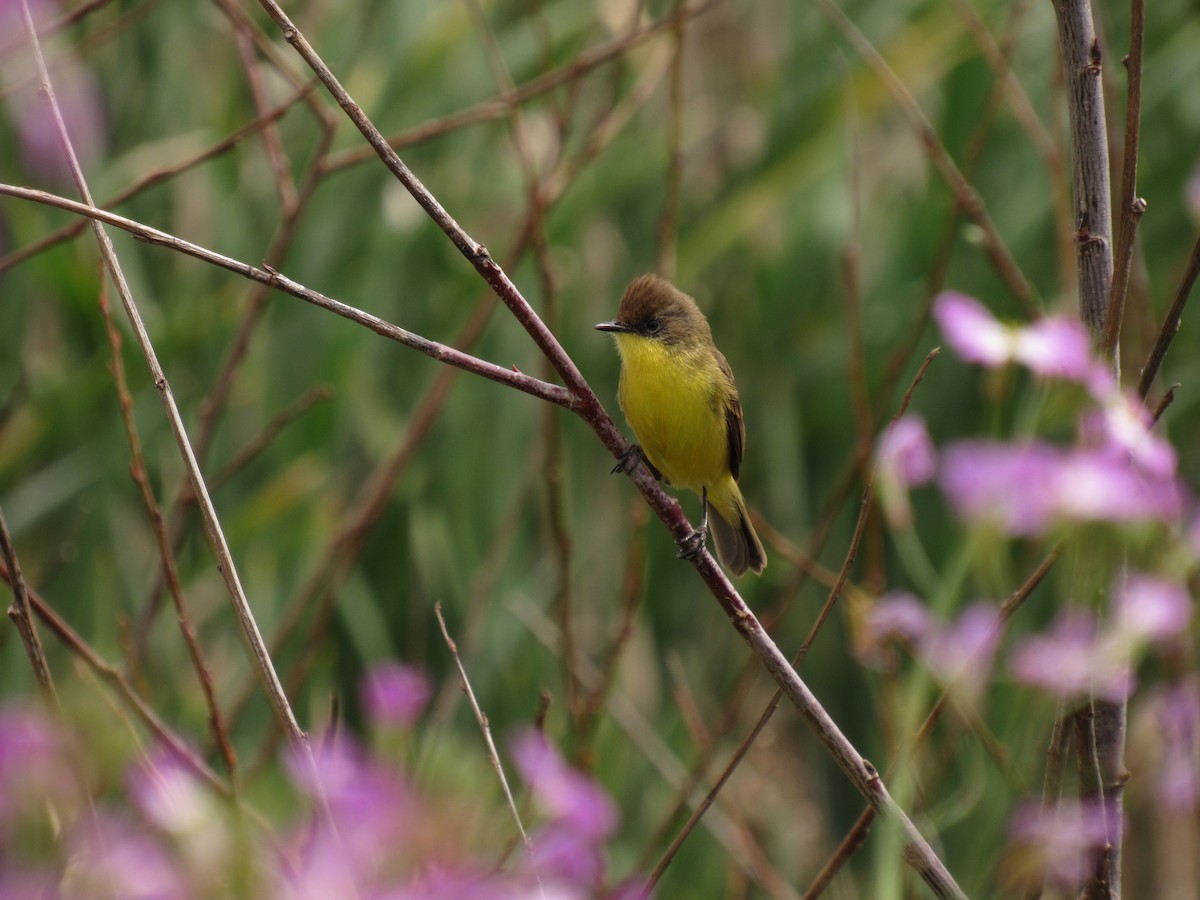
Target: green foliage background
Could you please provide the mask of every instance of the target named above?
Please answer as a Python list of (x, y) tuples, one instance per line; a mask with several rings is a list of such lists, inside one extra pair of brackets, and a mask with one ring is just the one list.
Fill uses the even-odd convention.
[[(543, 690), (552, 697), (545, 728), (615, 796), (624, 822), (609, 862), (615, 877), (655, 861), (669, 839), (654, 836), (676, 795), (661, 769), (691, 762), (710, 739), (722, 764), (770, 695), (742, 643), (655, 520), (643, 525), (639, 499), (585, 426), (567, 413), (461, 373), (335, 593), (334, 616), (305, 643), (313, 664), (292, 698), (304, 726), (319, 732), (338, 696), (352, 725), (360, 721), (354, 686), (371, 662), (395, 657), (428, 669), (441, 691), (413, 755), (417, 773), (435, 789), (499, 798), (432, 611), (442, 603), (483, 707), (500, 737), (533, 718)], [(923, 320), (933, 266), (947, 233), (954, 244), (946, 282), (1014, 320), (1025, 315), (985, 256), (974, 226), (950, 223), (955, 204), (892, 97), (810, 3), (727, 1), (686, 25), (676, 281), (701, 303), (737, 376), (750, 434), (742, 488), (771, 526), (800, 548), (830, 521), (818, 560), (836, 571), (847, 546), (862, 484), (836, 494), (866, 436), (854, 417), (853, 328), (843, 256), (856, 249), (865, 378), (877, 430), (938, 335)], [(98, 254), (87, 232), (0, 275), (0, 496), (28, 581), (109, 660), (121, 661), (155, 575), (157, 552), (134, 486), (98, 307)], [(502, 262), (615, 415), (616, 353), (591, 324), (610, 317), (626, 281), (659, 265), (659, 220), (668, 198), (670, 30), (520, 107), (539, 173), (586, 148), (591, 125), (659, 68), (658, 83), (613, 141), (574, 175), (543, 221), (553, 293), (548, 294), (530, 253), (508, 264), (530, 204), (505, 115), (400, 150), (403, 159), (466, 229)], [(287, 296), (272, 296), (237, 378), (205, 469), (214, 473), (310, 387), (333, 391), (216, 491), (215, 501), (262, 630), (270, 635), (371, 475), (404, 440), (441, 369), (437, 363)], [(117, 0), (55, 36), (53, 49), (76, 55), (94, 79), (105, 132), (84, 163), (97, 199), (209, 145), (257, 116), (229, 21), (216, 5)], [(278, 268), (300, 282), (432, 339), (450, 342), (489, 294), (470, 266), (374, 159), (324, 175)], [(783, 708), (731, 782), (719, 812), (734, 824), (696, 831), (666, 874), (662, 896), (763, 896), (781, 892), (754, 873), (756, 851), (799, 893), (858, 814), (862, 804), (798, 718)], [(389, 135), (498, 95), (483, 35), (465, 3), (307, 1), (287, 10), (369, 116)], [(1200, 122), (1200, 20), (1187, 0), (1160, 0), (1149, 8), (1139, 192), (1147, 200), (1126, 334), (1125, 369), (1135, 378), (1177, 284), (1195, 233)], [(1001, 847), (1014, 803), (1038, 789), (1052, 706), (999, 676), (984, 717), (1009, 754), (999, 769), (961, 722), (943, 724), (896, 789), (971, 896), (1003, 896)], [(246, 310), (247, 281), (114, 232), (116, 244), (188, 427), (194, 429)], [(916, 97), (951, 154), (961, 162), (981, 124), (995, 78), (955, 2), (849, 2), (844, 7)], [(281, 222), (279, 194), (259, 136), (120, 205), (120, 213), (252, 264), (263, 259)], [(1074, 309), (1052, 201), (1059, 179), (1004, 101), (970, 179), (1047, 311)], [(853, 619), (844, 607), (832, 618), (800, 672), (855, 744), (883, 770), (935, 695), (906, 660), (866, 667), (852, 652)], [(633, 5), (522, 0), (482, 4), (493, 37), (518, 86), (624, 31)], [(944, 353), (913, 397), (936, 439), (1008, 432), (1032, 389), (1018, 379), (989, 381)], [(223, 701), (232, 703), (252, 674), (201, 527), (192, 515), (179, 557), (187, 602)], [(1013, 72), (1065, 160), (1065, 113), (1051, 4), (971, 3), (996, 37), (1016, 15)], [(579, 654), (602, 666), (611, 654), (631, 552), (639, 602), (610, 697), (593, 726), (573, 711), (562, 659), (531, 632), (530, 619), (553, 622), (565, 590)], [(156, 620), (136, 683), (174, 728), (206, 747), (206, 711), (168, 606)], [(768, 541), (769, 569), (738, 587), (766, 618), (785, 653), (798, 648), (825, 596)], [(161, 505), (170, 507), (182, 470), (153, 385), (128, 333), (124, 354), (147, 466)], [(1197, 479), (1196, 333), (1185, 320), (1164, 375), (1185, 385), (1165, 417), (1189, 479)], [(1023, 581), (1046, 547), (997, 548), (940, 602), (948, 613), (975, 597), (1001, 599)], [(874, 834), (829, 895), (886, 897), (910, 880), (886, 835)], [(973, 552), (933, 491), (917, 496), (919, 538), (937, 569), (947, 572)], [(1128, 10), (1100, 3), (1110, 129), (1120, 142)], [(471, 352), (535, 375), (546, 368), (521, 328), (499, 307)], [(911, 571), (876, 522), (853, 578), (870, 592), (915, 586)], [(16, 105), (0, 123), (0, 180), (74, 194), (23, 154)], [(39, 205), (4, 199), (2, 250), (21, 248), (71, 218)], [(52, 670), (107, 731), (117, 706), (47, 637)], [(279, 120), (279, 136), (298, 181), (319, 147), (316, 118), (300, 105)], [(1146, 885), (1157, 820), (1148, 784), (1130, 784), (1131, 815), (1151, 828), (1130, 838), (1129, 878)], [(0, 632), (0, 697), (29, 696), (34, 684), (15, 631)], [(243, 765), (253, 768), (272, 716), (258, 693), (232, 727)], [(1053, 580), (1035, 594), (1016, 631), (1043, 624), (1061, 601)], [(337, 123), (334, 153), (364, 146), (357, 133), (318, 89), (317, 102)], [(302, 66), (256, 6), (241, 5), (296, 73)], [(615, 707), (632, 705), (663, 746), (650, 751)], [(276, 657), (286, 677), (303, 655), (293, 640)], [(254, 803), (273, 804), (270, 777), (251, 782)], [(287, 98), (284, 81), (264, 66), (272, 104)], [(919, 334), (898, 372), (886, 363), (916, 329)], [(556, 552), (553, 508), (559, 508), (570, 553)], [(648, 2), (643, 17), (670, 16), (672, 3)]]

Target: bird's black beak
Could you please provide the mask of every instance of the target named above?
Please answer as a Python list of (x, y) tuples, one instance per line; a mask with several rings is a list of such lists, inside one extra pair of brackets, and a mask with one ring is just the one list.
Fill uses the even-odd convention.
[(629, 327), (617, 321), (598, 323), (593, 327), (597, 330), (609, 332), (624, 333), (632, 331)]

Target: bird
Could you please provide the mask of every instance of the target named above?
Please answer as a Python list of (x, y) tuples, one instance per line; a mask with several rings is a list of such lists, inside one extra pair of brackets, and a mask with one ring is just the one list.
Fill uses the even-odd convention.
[(612, 333), (622, 362), (618, 394), (619, 404), (637, 440), (613, 471), (624, 471), (644, 461), (655, 478), (677, 488), (689, 490), (702, 497), (702, 526), (681, 544), (680, 557), (691, 558), (705, 545), (710, 517), (718, 560), (734, 575), (741, 575), (749, 569), (759, 575), (766, 566), (766, 554), (749, 518), (748, 509), (738, 484), (746, 441), (742, 406), (730, 366), (713, 341), (710, 325), (693, 298), (659, 275), (647, 274), (631, 280), (622, 297), (615, 320), (596, 324), (595, 329)]

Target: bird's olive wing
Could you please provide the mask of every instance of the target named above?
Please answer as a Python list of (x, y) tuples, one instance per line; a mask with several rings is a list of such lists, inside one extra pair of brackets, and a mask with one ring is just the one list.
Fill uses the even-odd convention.
[(739, 478), (741, 462), (744, 454), (745, 440), (745, 430), (742, 409), (731, 369), (723, 355), (718, 351), (714, 350), (721, 371), (728, 381), (730, 395), (725, 405), (725, 416), (730, 470), (735, 482)]

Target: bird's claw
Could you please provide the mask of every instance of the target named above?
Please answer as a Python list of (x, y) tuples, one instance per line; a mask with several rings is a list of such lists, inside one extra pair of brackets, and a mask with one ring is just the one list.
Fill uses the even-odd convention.
[(615, 466), (611, 469), (610, 474), (629, 473), (639, 463), (645, 466), (652, 476), (658, 481), (662, 481), (662, 476), (658, 469), (651, 463), (639, 444), (630, 444), (628, 448), (619, 458)]
[(689, 561), (693, 560), (699, 556), (705, 548), (707, 539), (707, 526), (702, 526), (678, 542), (679, 546), (677, 558)]

